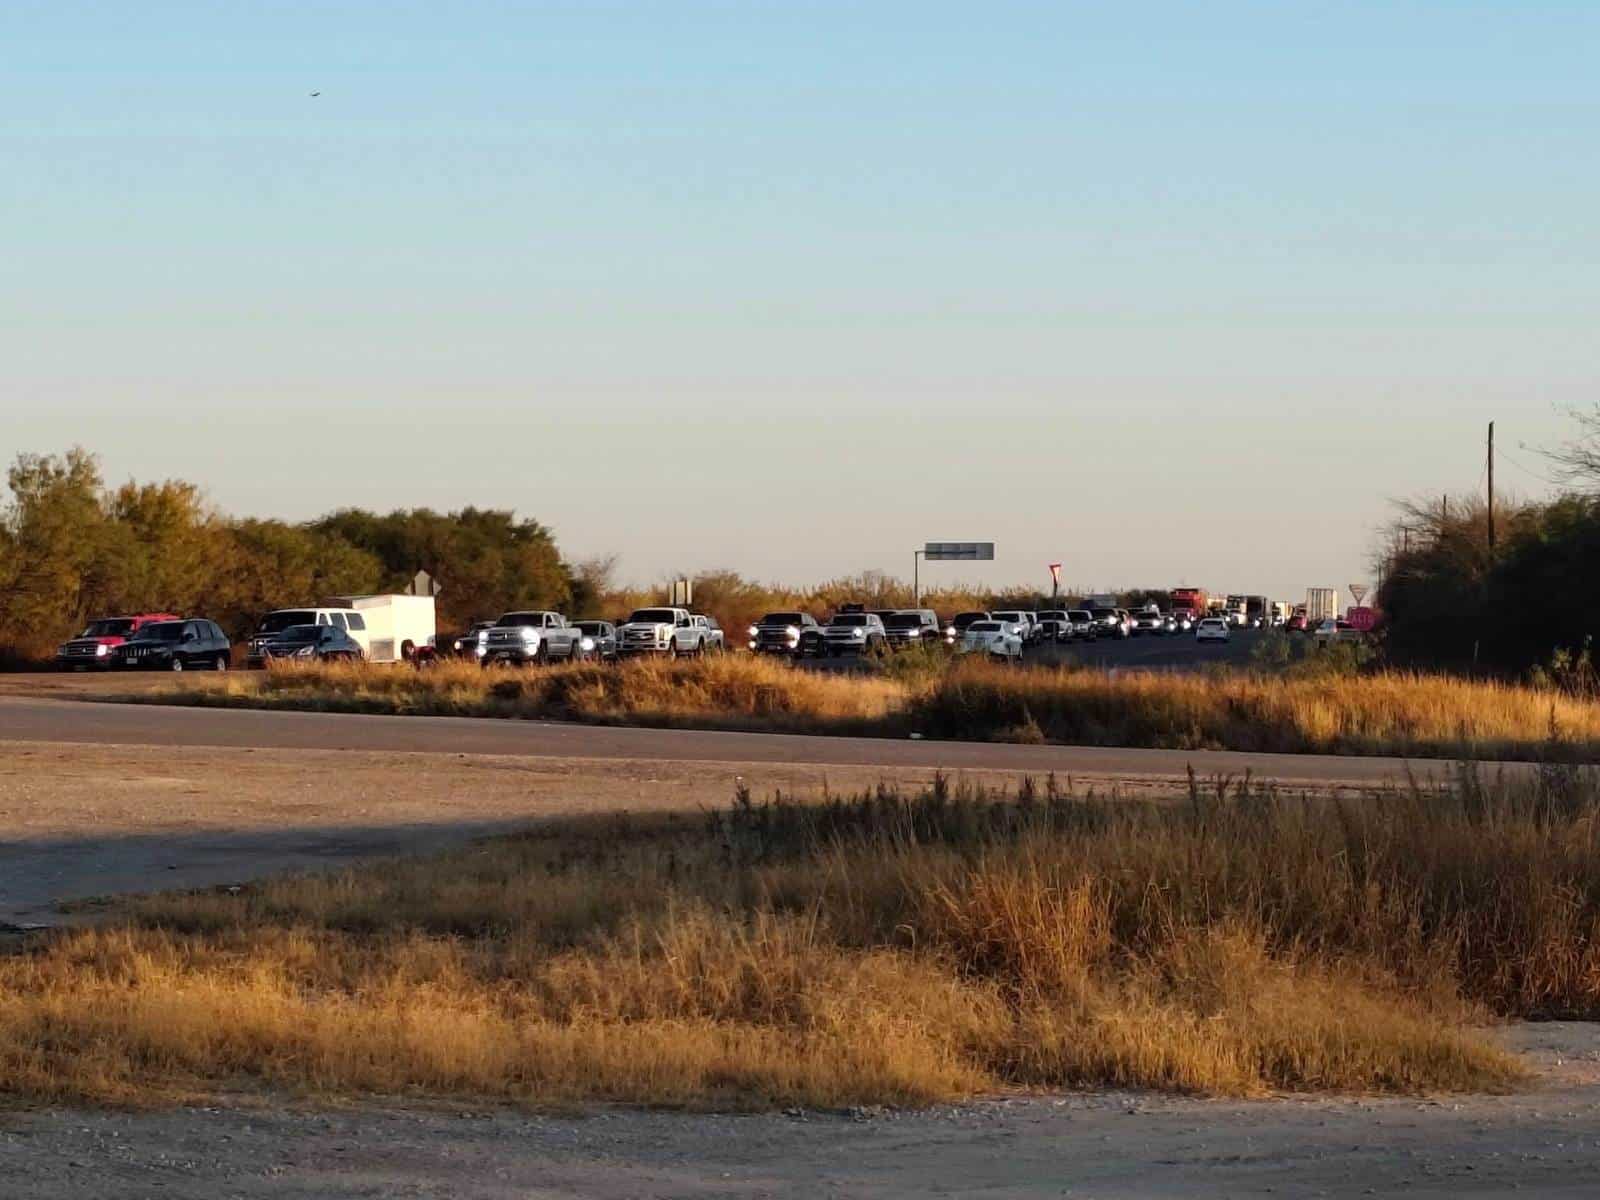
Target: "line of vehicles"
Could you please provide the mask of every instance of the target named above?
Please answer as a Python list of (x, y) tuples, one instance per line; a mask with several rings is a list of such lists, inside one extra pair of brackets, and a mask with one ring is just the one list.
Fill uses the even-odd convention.
[[(324, 605), (279, 609), (265, 615), (245, 645), (245, 665), (256, 669), (275, 661), (364, 661), (425, 666), (448, 658), (508, 666), (592, 660), (610, 662), (637, 656), (677, 657), (720, 653), (730, 648), (727, 634), (711, 616), (672, 606), (640, 608), (620, 622), (598, 619), (573, 620), (550, 610), (513, 611), (442, 638), (437, 635), (434, 599), (406, 594), (343, 597)], [(1312, 589), (1307, 605), (1294, 607), (1259, 596), (1209, 597), (1200, 589), (1178, 588), (1165, 612), (1153, 603), (1135, 611), (1121, 606), (1113, 595), (1094, 595), (1080, 608), (969, 610), (945, 622), (931, 608), (874, 609), (847, 603), (825, 621), (797, 609), (769, 613), (749, 627), (746, 646), (751, 652), (796, 658), (879, 657), (914, 646), (935, 646), (1015, 661), (1030, 647), (1092, 640), (1192, 634), (1197, 641), (1228, 641), (1234, 629), (1280, 627), (1312, 633), (1319, 642), (1360, 638), (1362, 632), (1328, 610), (1337, 604), (1331, 589)], [(62, 669), (227, 670), (232, 664), (232, 650), (222, 629), (206, 618), (159, 612), (98, 619), (58, 649), (55, 663)]]
[[(521, 665), (563, 661), (612, 660), (641, 655), (681, 656), (717, 653), (727, 648), (726, 635), (713, 617), (673, 607), (637, 609), (626, 621), (570, 620), (558, 612), (543, 610), (513, 611), (441, 640), (438, 636), (433, 598), (405, 595), (347, 596), (323, 605), (279, 609), (264, 615), (245, 644), (244, 665), (257, 669), (275, 661), (407, 663), (422, 667), (447, 658), (469, 659), (487, 665)], [(220, 627), (208, 619), (163, 612), (97, 619), (57, 649), (55, 664), (62, 670), (104, 669), (227, 670), (233, 663), (232, 645)]]

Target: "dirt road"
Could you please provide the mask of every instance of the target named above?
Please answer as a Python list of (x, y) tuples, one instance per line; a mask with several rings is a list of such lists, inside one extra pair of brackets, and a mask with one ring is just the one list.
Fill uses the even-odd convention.
[[(279, 870), (325, 868), (369, 857), (440, 849), (478, 835), (521, 828), (548, 817), (615, 812), (696, 811), (728, 805), (741, 778), (764, 797), (776, 789), (807, 792), (864, 788), (886, 778), (914, 785), (932, 779), (933, 770), (829, 765), (592, 759), (465, 754), (217, 747), (194, 748), (0, 741), (0, 925), (52, 924), (62, 919), (58, 903), (121, 893), (234, 883)], [(1011, 773), (976, 771), (961, 776), (982, 783), (1015, 782)]]
[(75, 1200), (88, 1196), (198, 1200), (351, 1200), (361, 1197), (485, 1200), (569, 1197), (603, 1200), (643, 1197), (901, 1198), (954, 1197), (1208, 1198), (1226, 1196), (1593, 1197), (1600, 1174), (1600, 1039), (1593, 1026), (1551, 1024), (1516, 1028), (1506, 1034), (1544, 1073), (1539, 1086), (1519, 1096), (1402, 1100), (1302, 1100), (1219, 1102), (1123, 1093), (1011, 1099), (911, 1113), (710, 1116), (606, 1110), (581, 1117), (532, 1117), (513, 1113), (358, 1108), (323, 1111), (244, 1107), (142, 1114), (50, 1112), (0, 1117), (0, 1200)]

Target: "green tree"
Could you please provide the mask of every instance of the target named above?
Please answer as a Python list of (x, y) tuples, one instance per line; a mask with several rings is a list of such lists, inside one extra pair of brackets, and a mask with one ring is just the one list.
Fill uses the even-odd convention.
[(4, 589), (0, 591), (0, 641), (37, 654), (76, 630), (101, 600), (114, 559), (114, 534), (102, 504), (102, 482), (96, 458), (79, 447), (59, 456), (20, 454), (6, 476), (12, 499), (0, 521), (5, 531)]

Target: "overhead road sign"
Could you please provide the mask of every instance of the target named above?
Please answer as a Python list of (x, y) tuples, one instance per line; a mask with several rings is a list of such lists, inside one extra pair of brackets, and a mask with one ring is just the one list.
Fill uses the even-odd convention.
[(994, 559), (994, 542), (927, 542), (922, 556), (931, 561), (989, 561)]

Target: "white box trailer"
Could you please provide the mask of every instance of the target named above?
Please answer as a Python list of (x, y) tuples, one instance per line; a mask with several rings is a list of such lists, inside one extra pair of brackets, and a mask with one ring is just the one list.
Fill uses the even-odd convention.
[(1308, 626), (1313, 626), (1328, 618), (1335, 618), (1339, 617), (1338, 604), (1338, 591), (1334, 588), (1309, 588), (1307, 592), (1306, 607), (1306, 615)]
[(433, 597), (396, 594), (341, 596), (338, 603), (360, 614), (365, 627), (363, 637), (352, 630), (352, 635), (361, 641), (370, 663), (394, 663), (408, 661), (413, 651), (434, 643), (437, 631), (435, 603)]

